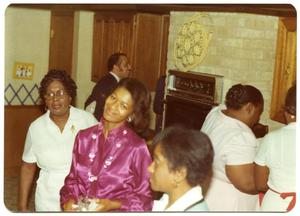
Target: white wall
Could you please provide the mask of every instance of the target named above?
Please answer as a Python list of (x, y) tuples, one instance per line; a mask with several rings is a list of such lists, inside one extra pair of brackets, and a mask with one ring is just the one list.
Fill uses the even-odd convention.
[(95, 83), (91, 81), (92, 59), (92, 52), (93, 30), (93, 23), (94, 13), (90, 12), (81, 11), (75, 13), (75, 18), (74, 22), (75, 24), (75, 28), (74, 40), (76, 43), (74, 47), (74, 54), (73, 77), (76, 82), (78, 87), (77, 96), (77, 106), (84, 109), (84, 103), (87, 98), (91, 92), (93, 87), (94, 87)]
[[(7, 8), (5, 14), (5, 87), (9, 84), (11, 84), (16, 92), (23, 83), (29, 91), (35, 84), (38, 84), (48, 69), (49, 50), (50, 30), (50, 11), (44, 10), (14, 8)], [(13, 70), (15, 62), (20, 62), (33, 63), (35, 67), (34, 66), (33, 80), (17, 80), (13, 79)], [(9, 89), (5, 95), (9, 98), (13, 97), (13, 92)], [(21, 98), (26, 95), (26, 91), (22, 88), (20, 92), (20, 96)], [(33, 97), (37, 97), (37, 91), (32, 91)], [(12, 104), (15, 105), (21, 104), (15, 99)], [(24, 104), (31, 104), (30, 100), (26, 100)]]

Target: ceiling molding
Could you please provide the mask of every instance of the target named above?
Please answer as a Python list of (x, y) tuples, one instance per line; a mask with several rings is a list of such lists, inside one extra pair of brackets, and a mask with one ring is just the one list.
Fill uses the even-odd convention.
[(12, 4), (8, 7), (15, 7), (30, 8), (52, 10), (84, 10), (97, 12), (106, 11), (123, 11), (146, 12), (152, 13), (167, 14), (171, 11), (196, 11), (217, 12), (248, 13), (266, 15), (288, 17), (297, 17), (297, 12), (293, 5), (289, 4)]

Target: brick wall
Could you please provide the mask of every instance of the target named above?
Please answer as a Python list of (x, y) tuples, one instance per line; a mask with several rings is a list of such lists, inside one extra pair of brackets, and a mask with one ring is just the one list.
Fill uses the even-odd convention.
[[(223, 99), (227, 91), (231, 86), (237, 83), (248, 84), (255, 86), (261, 90), (265, 100), (265, 108), (261, 118), (261, 123), (269, 125), (269, 129), (273, 130), (283, 125), (269, 119), (269, 114), (272, 92), (273, 77), (275, 62), (276, 45), (278, 24), (279, 18), (274, 16), (270, 16), (239, 13), (207, 13), (212, 19), (212, 27), (206, 26), (213, 30), (213, 35), (209, 45), (207, 54), (202, 63), (190, 70), (196, 72), (200, 72), (225, 76), (224, 77)], [(173, 53), (174, 42), (181, 25), (197, 13), (195, 12), (171, 12), (169, 35), (168, 56), (168, 69), (176, 69)]]

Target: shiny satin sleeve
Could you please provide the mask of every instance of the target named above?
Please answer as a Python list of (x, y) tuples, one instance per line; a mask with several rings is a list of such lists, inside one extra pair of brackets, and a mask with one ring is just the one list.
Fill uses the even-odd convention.
[(132, 169), (134, 172), (135, 184), (135, 188), (131, 191), (126, 194), (125, 198), (121, 199), (122, 206), (121, 207), (121, 211), (151, 211), (153, 204), (152, 194), (151, 192), (149, 180), (150, 175), (147, 170), (148, 166), (151, 164), (152, 160), (147, 147), (145, 143), (141, 143), (138, 147), (134, 149), (134, 151), (131, 156), (132, 156)]
[(60, 191), (60, 203), (62, 207), (64, 203), (65, 203), (70, 199), (74, 199), (77, 203), (78, 198), (80, 195), (80, 187), (77, 174), (77, 168), (76, 170), (77, 165), (77, 161), (78, 147), (80, 144), (80, 140), (79, 138), (80, 132), (79, 132), (76, 137), (73, 149), (72, 156), (72, 161), (70, 171), (68, 175), (66, 176), (64, 184)]

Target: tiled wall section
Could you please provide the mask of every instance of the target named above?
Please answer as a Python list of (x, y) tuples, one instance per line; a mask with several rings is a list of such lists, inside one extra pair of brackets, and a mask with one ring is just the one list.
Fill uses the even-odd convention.
[(35, 83), (26, 84), (26, 85), (23, 83), (19, 85), (12, 85), (10, 82), (5, 88), (5, 105), (37, 105), (40, 103), (38, 89), (38, 85)]
[[(272, 91), (273, 76), (275, 60), (277, 34), (279, 17), (238, 13), (208, 13), (211, 17), (213, 21), (213, 37), (209, 46), (207, 55), (202, 63), (191, 71), (200, 72), (225, 76), (224, 77), (223, 99), (228, 89), (234, 84), (239, 83), (254, 85), (262, 91), (265, 101), (265, 109), (261, 118), (261, 122), (269, 125), (271, 130), (280, 127), (282, 125), (269, 119), (269, 114)], [(197, 13), (194, 12), (171, 12), (168, 58), (168, 69), (176, 69), (173, 54), (173, 46), (177, 32), (182, 24), (191, 17)]]

